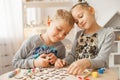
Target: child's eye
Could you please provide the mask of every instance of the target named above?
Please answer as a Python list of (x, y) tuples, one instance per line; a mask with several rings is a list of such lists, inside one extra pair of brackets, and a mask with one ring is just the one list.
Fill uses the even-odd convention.
[(83, 18), (83, 15), (80, 15), (80, 18)]
[(82, 14), (78, 16), (80, 17), (78, 18), (83, 18), (83, 14)]
[(60, 28), (56, 27), (56, 28), (58, 31), (62, 31)]

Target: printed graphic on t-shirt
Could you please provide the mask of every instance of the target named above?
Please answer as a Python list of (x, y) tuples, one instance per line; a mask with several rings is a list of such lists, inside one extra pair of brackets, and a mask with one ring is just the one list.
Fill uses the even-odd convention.
[(34, 52), (33, 54), (33, 58), (35, 58), (35, 59), (40, 56), (40, 55), (44, 53), (45, 54), (47, 54), (52, 53), (56, 55), (54, 56), (57, 56), (57, 52), (56, 48), (52, 47), (54, 46), (49, 46), (43, 45), (38, 47), (37, 47)]
[(83, 35), (85, 34), (83, 33), (78, 37), (76, 47), (76, 60), (79, 59), (88, 58), (92, 59), (96, 57), (98, 52), (97, 43), (98, 39), (97, 41), (97, 33), (94, 34), (90, 36)]

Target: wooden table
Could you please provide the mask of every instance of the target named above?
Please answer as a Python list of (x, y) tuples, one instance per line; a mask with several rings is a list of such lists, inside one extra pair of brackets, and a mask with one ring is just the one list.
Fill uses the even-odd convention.
[[(104, 73), (105, 74), (98, 74), (98, 77), (97, 78), (93, 78), (92, 75), (91, 75), (87, 77), (91, 80), (118, 80), (118, 74), (113, 71), (109, 69), (106, 69)], [(7, 72), (9, 73), (6, 73), (0, 76), (0, 80), (23, 80), (21, 79), (15, 79), (15, 77), (11, 78), (8, 78), (8, 74), (11, 72)], [(72, 75), (69, 75), (68, 77), (67, 75), (65, 79), (63, 79), (62, 80), (79, 80), (79, 78)], [(56, 79), (45, 79), (46, 80), (56, 80)], [(33, 80), (37, 80), (35, 79), (30, 79)], [(57, 79), (58, 80), (61, 80), (61, 79)], [(42, 80), (44, 80), (43, 78)], [(21, 69), (21, 71), (22, 71), (22, 70)], [(41, 80), (41, 79), (40, 78), (40, 80)]]

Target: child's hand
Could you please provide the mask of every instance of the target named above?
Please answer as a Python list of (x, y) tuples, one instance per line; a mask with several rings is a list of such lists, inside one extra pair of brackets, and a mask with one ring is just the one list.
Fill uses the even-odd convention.
[(61, 68), (65, 66), (65, 61), (60, 59), (56, 59), (58, 60), (55, 62), (55, 68)]
[(44, 53), (40, 55), (40, 58), (44, 58), (44, 60), (47, 56), (48, 55)]
[(53, 53), (49, 53), (47, 56), (49, 57), (49, 61), (52, 65), (53, 64), (56, 62), (57, 58)]
[(86, 68), (90, 67), (90, 65), (91, 65), (89, 60), (87, 59), (83, 59), (76, 61), (71, 64), (68, 68), (67, 72), (70, 74), (77, 75), (81, 74)]
[(38, 58), (34, 60), (34, 66), (37, 67), (49, 67), (50, 65), (49, 64), (49, 60), (45, 59), (46, 58), (41, 58), (41, 56), (38, 57)]

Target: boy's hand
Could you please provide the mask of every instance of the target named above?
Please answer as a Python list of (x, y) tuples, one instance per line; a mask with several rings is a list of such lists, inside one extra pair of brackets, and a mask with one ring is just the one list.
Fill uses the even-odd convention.
[(45, 59), (46, 58), (41, 58), (41, 56), (38, 57), (38, 58), (34, 60), (34, 66), (37, 67), (49, 67), (50, 65), (49, 64), (49, 60)]
[(50, 64), (54, 64), (56, 62), (57, 58), (53, 53), (50, 53), (46, 56), (50, 58), (49, 59)]
[(55, 68), (61, 68), (65, 66), (65, 61), (60, 59), (56, 59), (58, 60), (55, 62)]
[(47, 56), (48, 55), (44, 53), (40, 55), (40, 58), (46, 58)]
[(77, 75), (81, 74), (86, 68), (90, 67), (90, 65), (91, 65), (89, 60), (87, 59), (83, 59), (76, 61), (71, 64), (68, 68), (67, 72), (70, 74)]

